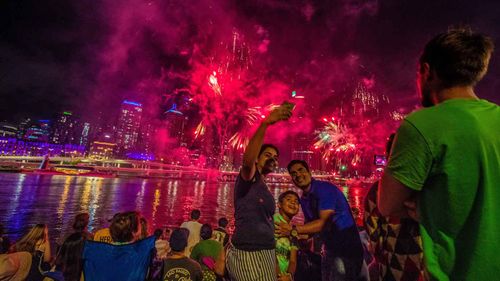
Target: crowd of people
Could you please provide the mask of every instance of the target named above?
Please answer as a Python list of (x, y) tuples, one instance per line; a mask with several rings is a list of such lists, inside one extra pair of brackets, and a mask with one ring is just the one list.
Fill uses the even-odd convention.
[[(279, 149), (271, 144), (264, 144), (265, 135), (275, 123), (288, 120), (292, 115), (293, 105), (287, 102), (272, 111), (262, 122), (249, 142), (244, 153), (242, 166), (234, 187), (234, 231), (231, 235), (226, 228), (230, 221), (220, 217), (217, 227), (202, 223), (200, 210), (192, 210), (189, 221), (172, 230), (158, 229), (150, 236), (147, 220), (135, 211), (115, 214), (107, 227), (91, 233), (87, 230), (88, 213), (75, 216), (72, 233), (61, 240), (56, 250), (52, 253), (47, 225), (37, 224), (17, 242), (11, 244), (0, 226), (0, 280), (161, 280), (170, 281), (193, 280), (271, 281), (312, 280), (332, 281), (355, 280), (495, 280), (500, 272), (496, 250), (500, 244), (500, 210), (497, 205), (500, 195), (500, 110), (498, 105), (479, 99), (474, 92), (474, 86), (486, 74), (493, 47), (492, 39), (465, 29), (456, 29), (436, 36), (425, 47), (419, 62), (417, 80), (424, 108), (407, 116), (396, 133), (390, 137), (387, 146), (388, 164), (382, 179), (371, 187), (365, 199), (364, 232), (368, 238), (363, 240), (346, 197), (333, 183), (314, 179), (306, 161), (293, 160), (286, 166), (292, 182), (299, 191), (286, 190), (275, 199), (266, 184), (266, 178), (278, 165)], [(301, 210), (305, 222), (299, 225), (294, 218)]]
[[(75, 216), (72, 232), (60, 240), (54, 241), (50, 239), (47, 224), (37, 224), (16, 242), (12, 243), (3, 233), (3, 226), (0, 225), (1, 250), (0, 255), (0, 280), (42, 280), (46, 281), (95, 280), (217, 280), (218, 276), (225, 276), (225, 247), (228, 243), (230, 235), (226, 229), (229, 222), (226, 218), (220, 218), (215, 229), (209, 224), (201, 224), (197, 222), (201, 214), (199, 210), (192, 210), (191, 220), (174, 229), (169, 228), (157, 229), (151, 234), (148, 229), (147, 220), (137, 211), (117, 213), (109, 221), (109, 227), (99, 229), (93, 233), (88, 232), (89, 216), (86, 212)], [(55, 244), (55, 255), (51, 250), (51, 241)]]

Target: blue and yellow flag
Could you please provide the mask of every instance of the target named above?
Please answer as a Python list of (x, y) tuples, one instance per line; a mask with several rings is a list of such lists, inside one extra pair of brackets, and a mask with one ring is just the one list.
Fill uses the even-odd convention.
[(115, 245), (92, 241), (86, 241), (84, 247), (83, 253), (84, 265), (83, 271), (85, 281), (92, 281), (118, 280), (127, 281), (145, 280), (150, 265), (156, 237), (152, 236), (147, 238), (130, 244), (120, 245)]

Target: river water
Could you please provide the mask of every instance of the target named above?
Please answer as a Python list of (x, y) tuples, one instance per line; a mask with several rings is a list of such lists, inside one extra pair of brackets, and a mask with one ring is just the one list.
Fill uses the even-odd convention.
[[(25, 231), (35, 224), (40, 223), (48, 224), (51, 240), (58, 239), (71, 230), (72, 221), (75, 215), (81, 212), (88, 212), (90, 216), (89, 228), (91, 231), (108, 226), (108, 220), (115, 213), (123, 211), (138, 210), (148, 220), (150, 230), (167, 226), (171, 227), (180, 225), (183, 221), (187, 220), (192, 209), (200, 209), (202, 214), (200, 222), (216, 226), (218, 218), (225, 216), (229, 219), (231, 230), (233, 217), (233, 204), (232, 200), (234, 183), (212, 183), (204, 181), (186, 180), (127, 178), (102, 178), (75, 176), (47, 175), (40, 175), (16, 173), (0, 173), (0, 223), (4, 225), (7, 234), (13, 240), (19, 239)], [(355, 187), (339, 186), (347, 197), (352, 207), (362, 210), (362, 203), (368, 187)], [(293, 187), (287, 184), (269, 186), (276, 199), (281, 192)], [(361, 212), (356, 214), (358, 223), (361, 223)], [(303, 218), (300, 212), (296, 219), (300, 222)]]

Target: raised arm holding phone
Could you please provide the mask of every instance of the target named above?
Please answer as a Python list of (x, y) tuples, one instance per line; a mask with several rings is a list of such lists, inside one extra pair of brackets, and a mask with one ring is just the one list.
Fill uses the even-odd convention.
[(279, 150), (273, 144), (263, 144), (266, 131), (272, 125), (279, 121), (289, 119), (292, 114), (293, 104), (286, 102), (274, 109), (262, 122), (251, 139), (244, 153), (242, 167), (235, 184), (234, 196), (235, 216), (235, 230), (231, 240), (233, 246), (229, 248), (227, 256), (227, 267), (231, 280), (240, 281), (253, 280), (277, 281), (273, 215), (275, 211), (275, 201), (264, 180), (265, 176), (272, 172), (278, 165)]

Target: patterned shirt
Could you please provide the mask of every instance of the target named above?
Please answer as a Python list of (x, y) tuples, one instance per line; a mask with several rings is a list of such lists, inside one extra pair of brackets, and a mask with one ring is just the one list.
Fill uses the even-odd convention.
[(370, 189), (365, 198), (364, 209), (364, 221), (366, 230), (369, 235), (378, 269), (378, 276), (375, 277), (371, 276), (372, 280), (376, 280), (393, 281), (391, 280), (406, 281), (418, 280), (423, 277), (423, 258), (422, 245), (418, 223), (411, 219), (403, 219), (392, 217), (383, 217), (380, 213), (377, 207), (377, 199), (378, 181)]

